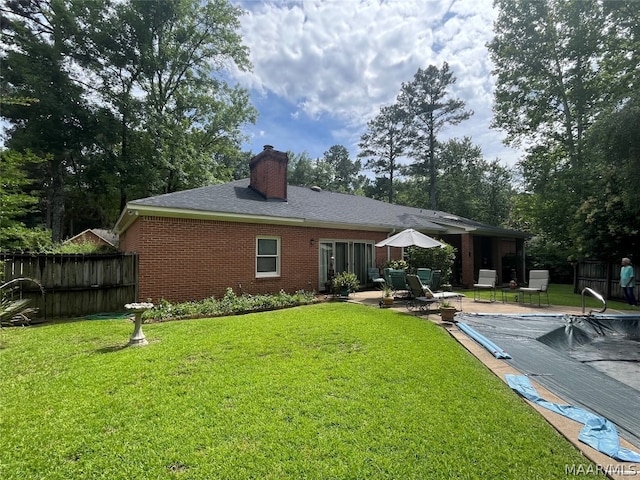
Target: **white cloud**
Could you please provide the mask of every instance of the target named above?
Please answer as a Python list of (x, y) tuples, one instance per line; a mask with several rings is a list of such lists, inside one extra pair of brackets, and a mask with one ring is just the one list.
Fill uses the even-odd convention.
[(241, 18), (243, 40), (250, 49), (253, 72), (232, 72), (242, 85), (262, 95), (271, 95), (291, 105), (288, 121), (301, 121), (303, 115), (310, 121), (340, 123), (327, 127), (342, 140), (351, 137), (351, 147), (356, 143), (368, 120), (377, 114), (381, 106), (394, 102), (402, 82), (410, 82), (417, 69), (448, 62), (458, 82), (451, 89), (452, 94), (464, 100), (468, 108), (475, 111), (475, 116), (450, 132), (458, 136), (467, 135), (482, 146), (487, 156), (490, 150), (499, 154), (501, 135), (490, 130), (493, 81), (490, 72), (492, 68), (485, 45), (492, 39), (492, 25), (495, 15), (491, 0), (379, 0), (306, 0), (294, 2), (238, 2), (249, 13)]

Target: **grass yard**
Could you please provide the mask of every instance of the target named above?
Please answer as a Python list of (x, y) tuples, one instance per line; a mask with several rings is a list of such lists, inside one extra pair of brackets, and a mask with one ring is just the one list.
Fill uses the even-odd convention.
[(567, 478), (566, 467), (578, 464), (593, 472), (597, 470), (530, 407), (449, 336), (443, 329), (417, 317), (383, 309), (333, 302), (247, 315), (144, 325), (149, 346), (124, 349), (134, 325), (128, 320), (96, 320), (0, 329), (0, 479), (41, 479), (300, 479), (433, 479), (456, 478), (544, 479)]

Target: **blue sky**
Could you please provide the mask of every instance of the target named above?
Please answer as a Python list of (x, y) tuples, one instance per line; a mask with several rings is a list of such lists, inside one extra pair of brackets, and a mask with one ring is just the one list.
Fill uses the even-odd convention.
[(334, 144), (344, 145), (354, 158), (358, 151), (357, 143), (367, 124), (379, 111), (381, 106), (394, 102), (402, 82), (411, 81), (417, 69), (435, 65), (439, 68), (447, 61), (457, 80), (450, 93), (466, 102), (467, 108), (475, 111), (471, 119), (441, 132), (441, 139), (468, 136), (481, 148), (486, 159), (499, 159), (504, 165), (513, 165), (521, 153), (503, 145), (504, 133), (490, 128), (494, 80), (491, 74), (492, 66), (485, 44), (492, 39), (492, 23), (497, 15), (490, 0), (338, 0), (266, 1), (230, 0), (248, 12), (241, 19), (241, 34), (250, 51), (253, 72), (231, 71), (232, 77), (250, 91), (252, 100), (259, 113), (258, 122), (244, 130), (250, 139), (244, 148), (258, 153), (266, 143), (281, 151), (306, 152), (313, 158), (318, 158)]

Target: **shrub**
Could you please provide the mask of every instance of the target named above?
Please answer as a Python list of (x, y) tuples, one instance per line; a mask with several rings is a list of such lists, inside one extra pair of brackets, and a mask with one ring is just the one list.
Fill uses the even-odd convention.
[(408, 247), (406, 250), (406, 255), (409, 267), (413, 272), (416, 268), (427, 267), (433, 270), (441, 270), (441, 284), (451, 283), (452, 269), (455, 259), (456, 249), (450, 245), (446, 244), (441, 248), (432, 248)]
[(118, 249), (109, 245), (98, 245), (90, 241), (86, 241), (80, 242), (57, 243), (40, 250), (44, 253), (73, 254), (93, 254), (117, 252)]
[(36, 252), (41, 252), (46, 250), (51, 247), (52, 242), (51, 237), (51, 231), (41, 227), (30, 228), (20, 225), (15, 225), (0, 228), (0, 251), (13, 253)]
[(405, 270), (409, 267), (407, 261), (403, 260), (388, 260), (383, 267), (384, 268), (390, 268), (398, 270)]
[(212, 297), (199, 301), (195, 301), (172, 304), (162, 298), (153, 308), (145, 312), (142, 317), (143, 321), (148, 322), (219, 316), (247, 313), (264, 310), (289, 307), (314, 303), (316, 299), (315, 292), (308, 292), (301, 290), (291, 294), (281, 291), (277, 294), (273, 295), (266, 294), (252, 295), (245, 294), (237, 296), (232, 288), (227, 288), (225, 295), (220, 300)]
[(333, 278), (333, 285), (336, 290), (345, 289), (349, 291), (355, 291), (360, 287), (360, 282), (357, 276), (353, 273), (345, 271), (340, 273)]

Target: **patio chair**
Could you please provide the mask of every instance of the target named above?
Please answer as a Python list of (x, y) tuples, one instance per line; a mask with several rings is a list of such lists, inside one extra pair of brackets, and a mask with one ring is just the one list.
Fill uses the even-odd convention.
[(386, 283), (384, 278), (380, 275), (379, 269), (375, 267), (373, 267), (368, 269), (368, 277), (371, 282), (376, 285), (380, 288), (382, 288), (382, 285)]
[(529, 303), (532, 303), (532, 295), (537, 293), (538, 299), (538, 306), (541, 306), (541, 300), (540, 298), (541, 294), (545, 294), (547, 299), (547, 306), (550, 305), (548, 293), (549, 271), (547, 270), (531, 270), (529, 273), (529, 281), (527, 287), (522, 287), (517, 290), (523, 294), (522, 299), (524, 304), (524, 297), (527, 293), (529, 296)]
[(383, 278), (384, 278), (387, 285), (391, 285), (390, 272), (393, 269), (389, 268), (384, 268), (383, 271)]
[(428, 268), (419, 268), (415, 271), (422, 284), (427, 286), (431, 286), (432, 269)]
[(399, 292), (404, 292), (403, 297), (408, 295), (409, 290), (406, 281), (405, 275), (405, 271), (403, 270), (390, 269), (389, 274), (389, 281), (386, 283), (390, 286), (394, 293), (394, 298), (400, 298)]
[(439, 303), (451, 300), (457, 300), (459, 304), (460, 310), (462, 310), (462, 302), (463, 294), (455, 292), (434, 292), (427, 286), (423, 285), (417, 275), (406, 275), (406, 279), (411, 297), (407, 303), (407, 308), (410, 310), (414, 309), (424, 310), (428, 310), (430, 305), (434, 303)]
[(474, 284), (474, 301), (480, 301), (480, 290), (489, 290), (489, 301), (493, 302), (496, 301), (496, 278), (497, 274), (496, 270), (480, 269), (479, 271), (477, 283)]
[(432, 271), (431, 282), (429, 288), (434, 292), (439, 290), (441, 286), (442, 273), (441, 270), (434, 270)]

